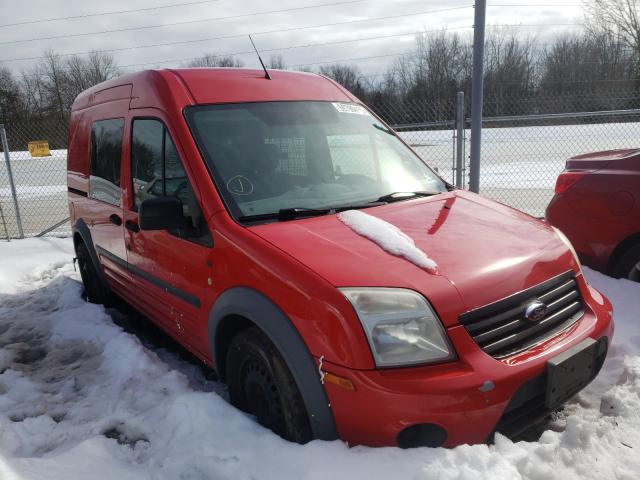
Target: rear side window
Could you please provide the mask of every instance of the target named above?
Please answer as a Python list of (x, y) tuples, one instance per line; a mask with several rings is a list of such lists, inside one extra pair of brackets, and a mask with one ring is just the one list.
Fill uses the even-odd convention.
[(102, 201), (115, 205), (120, 207), (120, 176), (122, 139), (124, 127), (124, 119), (99, 120), (92, 125), (91, 140), (90, 183), (90, 197)]

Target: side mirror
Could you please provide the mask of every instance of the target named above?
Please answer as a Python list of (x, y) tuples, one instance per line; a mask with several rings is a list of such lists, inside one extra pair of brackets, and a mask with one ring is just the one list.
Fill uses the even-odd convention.
[(169, 196), (158, 196), (160, 197), (151, 198), (144, 200), (139, 207), (139, 217), (138, 222), (141, 230), (174, 230), (184, 228), (185, 220), (181, 201), (177, 197)]

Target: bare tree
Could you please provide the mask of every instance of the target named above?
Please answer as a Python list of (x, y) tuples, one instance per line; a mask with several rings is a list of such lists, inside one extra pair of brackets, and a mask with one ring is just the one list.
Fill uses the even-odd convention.
[(120, 75), (120, 71), (112, 55), (102, 52), (90, 52), (84, 61), (85, 67), (85, 77), (87, 84), (92, 86), (117, 76)]
[(284, 60), (282, 54), (277, 54), (279, 55), (271, 55), (269, 60), (266, 66), (270, 69), (277, 69), (284, 70), (286, 69), (286, 65)]
[(634, 87), (634, 61), (633, 56), (621, 41), (605, 32), (575, 35), (560, 37), (542, 53), (540, 60), (540, 76), (538, 91), (540, 95), (550, 95), (557, 98), (553, 105), (548, 105), (545, 109), (568, 111), (587, 108), (592, 109), (609, 109), (610, 105), (602, 103), (602, 96), (593, 94), (611, 91), (612, 88), (628, 90)]
[(295, 67), (295, 71), (310, 73), (314, 71), (313, 70), (312, 67), (305, 65), (303, 66)]
[(65, 68), (68, 82), (67, 91), (68, 100), (72, 102), (79, 93), (97, 84), (119, 75), (119, 71), (112, 56), (101, 52), (92, 52), (85, 58), (75, 55), (68, 58), (65, 63)]
[(42, 115), (44, 108), (44, 96), (42, 92), (42, 82), (39, 73), (34, 69), (31, 70), (22, 72), (20, 80), (20, 88), (23, 107), (23, 115), (19, 120), (25, 119), (27, 120)]
[(416, 37), (416, 48), (412, 57), (414, 77), (413, 85), (408, 94), (410, 98), (423, 100), (450, 99), (454, 97), (456, 91), (465, 80), (465, 63), (469, 58), (467, 52), (470, 48), (468, 44), (463, 43), (459, 35), (455, 34), (450, 34), (443, 30), (437, 33), (421, 34)]
[(599, 32), (603, 31), (622, 40), (627, 46), (634, 49), (636, 55), (640, 57), (640, 14), (639, 10), (640, 0), (583, 0), (585, 8), (588, 28), (593, 31)]
[(535, 73), (534, 43), (531, 38), (520, 39), (514, 33), (501, 30), (496, 30), (486, 39), (485, 54), (485, 106), (487, 115), (519, 114), (524, 112), (527, 107), (523, 103), (533, 91), (535, 86)]
[(241, 60), (234, 57), (230, 55), (224, 55), (206, 54), (187, 63), (187, 67), (241, 67), (245, 65)]
[(357, 97), (364, 99), (366, 92), (366, 85), (363, 77), (357, 66), (353, 65), (335, 64), (325, 65), (320, 67), (319, 73), (328, 77), (334, 80), (338, 83), (343, 86)]
[(11, 71), (6, 67), (0, 65), (0, 122), (7, 122), (8, 119), (20, 114), (22, 109), (22, 105), (19, 85)]
[(47, 50), (41, 63), (36, 67), (35, 74), (40, 73), (42, 84), (41, 90), (45, 97), (46, 104), (49, 108), (51, 112), (57, 115), (59, 120), (64, 121), (67, 119), (69, 108), (71, 103), (69, 100), (69, 86), (68, 75), (65, 70), (63, 62), (60, 56), (52, 50)]

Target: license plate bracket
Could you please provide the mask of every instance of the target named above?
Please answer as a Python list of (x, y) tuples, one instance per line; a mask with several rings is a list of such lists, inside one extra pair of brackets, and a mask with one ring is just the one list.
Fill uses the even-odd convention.
[(556, 409), (583, 388), (594, 378), (597, 367), (598, 342), (589, 338), (551, 359), (547, 363), (547, 388), (545, 404), (548, 409)]

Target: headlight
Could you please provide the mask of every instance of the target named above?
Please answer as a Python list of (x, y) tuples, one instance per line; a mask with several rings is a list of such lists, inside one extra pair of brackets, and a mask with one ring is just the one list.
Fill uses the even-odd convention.
[(340, 288), (341, 291), (353, 306), (364, 328), (377, 366), (382, 367), (403, 366), (446, 361), (456, 359), (442, 325), (426, 299), (414, 291), (396, 288)]
[(572, 253), (576, 262), (577, 263), (580, 270), (581, 270), (581, 263), (576, 251), (570, 241), (562, 231), (561, 231), (557, 228), (552, 226), (552, 228), (555, 232), (558, 237), (562, 240)]

